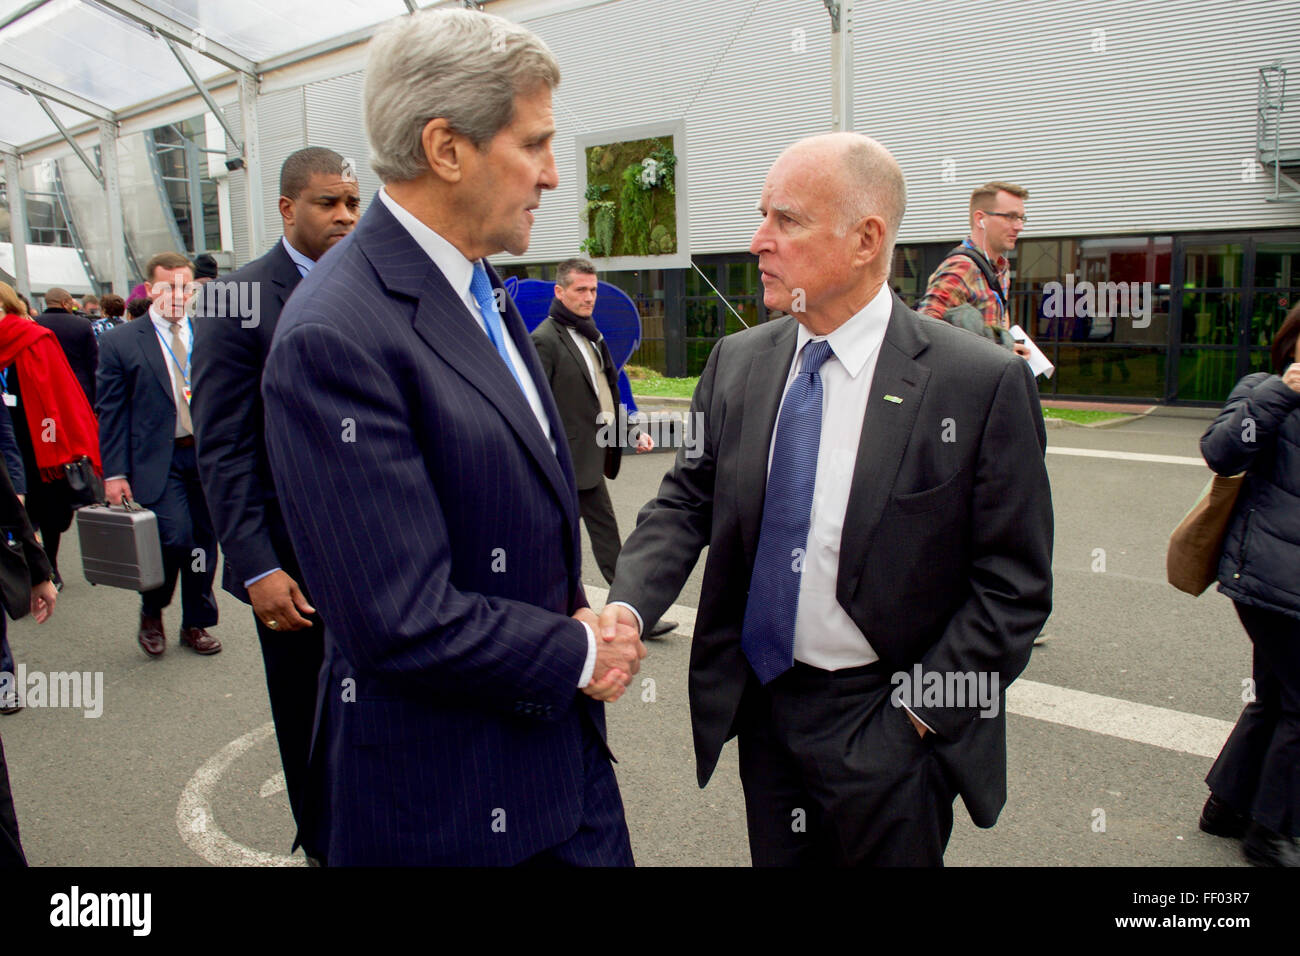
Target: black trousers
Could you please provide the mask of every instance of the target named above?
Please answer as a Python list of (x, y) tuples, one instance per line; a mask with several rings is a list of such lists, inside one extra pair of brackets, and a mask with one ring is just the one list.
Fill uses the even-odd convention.
[(255, 623), (263, 656), (269, 698), (291, 809), (298, 831), (298, 839), (308, 856), (316, 856), (312, 837), (320, 816), (311, 796), (321, 790), (310, 786), (309, 767), (310, 747), (314, 727), (318, 677), (324, 655), (324, 630), (319, 617), (314, 617), (311, 628), (295, 631), (271, 630), (254, 614)]
[(605, 479), (603, 477), (598, 484), (592, 488), (579, 491), (580, 512), (587, 529), (599, 570), (608, 583), (612, 583), (619, 554), (621, 550), (621, 539)]
[(217, 564), (218, 544), (198, 475), (195, 448), (191, 446), (174, 450), (169, 475), (161, 498), (147, 505), (157, 516), (162, 548), (165, 578), (161, 587), (142, 593), (142, 615), (159, 617), (172, 600), (178, 576), (181, 582), (182, 600), (181, 628), (208, 628), (218, 623), (218, 610), (212, 588)]
[(1255, 700), (1247, 704), (1206, 779), (1211, 791), (1227, 804), (1270, 830), (1292, 837), (1300, 836), (1300, 620), (1278, 613), (1235, 602), (1236, 610), (1254, 646), (1252, 671), (1255, 685)]
[[(13, 801), (2, 742), (0, 742), (0, 869), (25, 866), (27, 862), (21, 844), (16, 813)], [(0, 609), (0, 638), (5, 637), (7, 625), (3, 611)]]
[(889, 676), (879, 663), (830, 673), (800, 663), (764, 688), (753, 677), (742, 698), (738, 745), (753, 866), (941, 866), (953, 823), (954, 790), (938, 763), (929, 739), (919, 736), (904, 710), (891, 704)]

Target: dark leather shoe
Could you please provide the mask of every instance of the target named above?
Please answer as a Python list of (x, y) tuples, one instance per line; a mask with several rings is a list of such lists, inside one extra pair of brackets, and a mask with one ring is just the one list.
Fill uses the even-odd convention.
[(1252, 821), (1249, 826), (1242, 844), (1243, 854), (1247, 861), (1256, 866), (1265, 867), (1300, 867), (1300, 846), (1295, 839), (1268, 829)]
[(197, 654), (206, 655), (219, 653), (222, 649), (221, 642), (211, 635), (204, 628), (183, 628), (180, 633), (180, 643), (185, 646), (190, 646)]
[(1207, 800), (1199, 820), (1199, 828), (1209, 834), (1222, 837), (1240, 839), (1245, 835), (1249, 819), (1211, 794)]
[(651, 638), (658, 637), (671, 632), (678, 626), (678, 622), (660, 619), (648, 632), (647, 637)]
[(138, 641), (146, 653), (153, 657), (163, 655), (165, 648), (165, 635), (163, 631), (163, 622), (161, 617), (150, 617), (142, 614), (138, 636)]

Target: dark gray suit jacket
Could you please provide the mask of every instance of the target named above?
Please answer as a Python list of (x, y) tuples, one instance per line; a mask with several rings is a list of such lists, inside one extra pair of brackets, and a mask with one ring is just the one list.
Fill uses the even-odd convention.
[[(842, 535), (837, 600), (892, 672), (908, 670), (919, 661), (927, 672), (997, 672), (1002, 690), (1021, 672), (1051, 607), (1052, 506), (1043, 456), (1046, 438), (1035, 382), (1023, 359), (969, 333), (911, 311), (895, 296), (866, 408)], [(713, 351), (692, 400), (692, 416), (703, 415), (702, 452), (692, 460), (683, 449), (624, 546), (608, 600), (629, 602), (647, 620), (657, 620), (677, 596), (705, 544), (709, 549), (691, 655), (689, 688), (699, 784), (704, 787), (733, 728), (741, 696), (752, 673), (741, 649), (740, 636), (761, 523), (770, 443), (796, 341), (796, 320), (788, 317), (722, 339)], [(997, 716), (981, 719), (976, 708), (912, 707), (935, 732), (934, 753), (952, 776), (976, 825), (992, 826), (1005, 800), (1005, 717), (1001, 699)]]

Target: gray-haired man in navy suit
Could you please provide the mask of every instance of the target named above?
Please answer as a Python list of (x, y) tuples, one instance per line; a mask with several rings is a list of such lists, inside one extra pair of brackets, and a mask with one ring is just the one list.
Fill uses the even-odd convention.
[(316, 738), (324, 812), (315, 846), (328, 864), (623, 865), (632, 863), (629, 836), (604, 734), (603, 701), (617, 698), (637, 671), (645, 649), (629, 627), (601, 639), (581, 586), (577, 494), (561, 421), (524, 325), (484, 256), (526, 251), (541, 192), (556, 187), (551, 96), (560, 71), (537, 36), (499, 17), (457, 10), (419, 12), (394, 22), (372, 40), (363, 99), (373, 165), (385, 185), (353, 233), (330, 250), (286, 304), (267, 362), (263, 386), (269, 459), (302, 575), (327, 627)]

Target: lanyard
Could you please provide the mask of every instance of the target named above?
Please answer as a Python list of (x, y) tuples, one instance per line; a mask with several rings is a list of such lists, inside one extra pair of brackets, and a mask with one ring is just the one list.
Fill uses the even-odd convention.
[(187, 318), (191, 334), (191, 346), (187, 353), (187, 359), (184, 367), (182, 367), (174, 352), (160, 330), (154, 325), (155, 330), (163, 346), (171, 357), (173, 363), (182, 375), (187, 390), (190, 386), (193, 344), (193, 331), (192, 320)]

